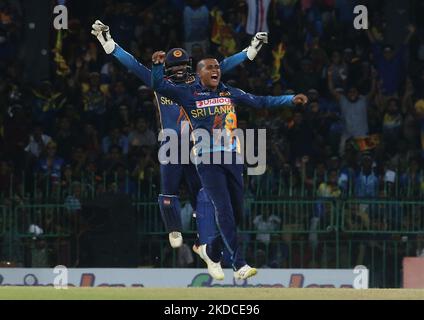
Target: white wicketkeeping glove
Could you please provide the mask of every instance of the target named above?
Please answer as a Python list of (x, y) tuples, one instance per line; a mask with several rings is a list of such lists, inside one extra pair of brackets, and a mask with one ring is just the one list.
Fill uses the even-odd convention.
[(111, 37), (109, 27), (98, 20), (97, 19), (93, 25), (92, 24), (92, 29), (91, 33), (95, 36), (96, 36), (99, 41), (107, 54), (111, 54), (114, 50), (116, 45), (114, 41)]
[(259, 32), (252, 38), (250, 46), (244, 50), (242, 51), (247, 51), (247, 56), (250, 60), (254, 60), (256, 56), (262, 47), (264, 43), (267, 44), (268, 42), (268, 33), (266, 32)]

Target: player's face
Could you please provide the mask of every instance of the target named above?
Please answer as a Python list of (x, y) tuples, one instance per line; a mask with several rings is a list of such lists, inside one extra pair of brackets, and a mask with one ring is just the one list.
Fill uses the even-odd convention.
[(215, 89), (217, 88), (221, 78), (221, 73), (220, 66), (217, 60), (215, 59), (205, 59), (204, 61), (203, 59), (203, 64), (202, 68), (198, 70), (199, 76), (203, 85), (210, 88)]
[(178, 65), (180, 66), (176, 66), (170, 67), (171, 74), (177, 79), (184, 79), (186, 75), (187, 65)]

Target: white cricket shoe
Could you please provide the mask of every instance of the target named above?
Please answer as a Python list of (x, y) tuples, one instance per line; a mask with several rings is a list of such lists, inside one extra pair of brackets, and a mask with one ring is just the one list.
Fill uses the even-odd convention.
[(172, 232), (170, 233), (169, 234), (169, 241), (172, 248), (177, 248), (181, 247), (183, 242), (183, 238), (181, 232)]
[(206, 262), (208, 269), (209, 274), (216, 280), (224, 280), (224, 276), (225, 276), (220, 262), (213, 262), (208, 256), (206, 252), (206, 244), (199, 247), (198, 246), (199, 253), (198, 253), (201, 258)]
[(200, 246), (197, 246), (195, 243), (192, 247), (192, 250), (203, 259), (202, 253), (200, 249)]
[(238, 270), (234, 272), (234, 278), (237, 280), (244, 280), (253, 276), (257, 274), (257, 269), (255, 268), (253, 268), (246, 264), (241, 268)]

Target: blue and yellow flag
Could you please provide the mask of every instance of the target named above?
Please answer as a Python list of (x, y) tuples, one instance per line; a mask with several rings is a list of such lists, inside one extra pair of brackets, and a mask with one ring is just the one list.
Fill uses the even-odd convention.
[(286, 49), (283, 43), (282, 42), (272, 51), (273, 59), (274, 57), (272, 72), (272, 80), (274, 83), (279, 81), (281, 78), (280, 70), (281, 68), (281, 62), (285, 55), (286, 51)]
[(62, 30), (58, 30), (57, 35), (55, 47), (53, 50), (54, 56), (54, 60), (56, 64), (56, 71), (57, 75), (61, 76), (65, 76), (69, 74), (70, 73), (70, 69), (65, 60), (62, 54), (63, 38)]
[(213, 20), (212, 24), (212, 28), (211, 41), (216, 44), (219, 45), (218, 50), (222, 55), (226, 57), (236, 53), (237, 49), (237, 45), (235, 40), (233, 34), (231, 26), (227, 24), (224, 20), (222, 16), (222, 12), (215, 7), (211, 12), (212, 20)]

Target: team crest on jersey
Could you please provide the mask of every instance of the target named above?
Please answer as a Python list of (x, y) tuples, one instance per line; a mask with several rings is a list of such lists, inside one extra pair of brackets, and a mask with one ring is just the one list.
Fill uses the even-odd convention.
[(218, 95), (221, 97), (231, 96), (231, 93), (228, 91), (224, 91), (226, 92), (222, 92)]
[(188, 76), (188, 77), (185, 82), (186, 84), (190, 84), (194, 82), (195, 80), (195, 76)]
[(174, 57), (179, 58), (181, 57), (183, 53), (182, 52), (181, 50), (175, 50), (173, 53)]

